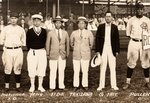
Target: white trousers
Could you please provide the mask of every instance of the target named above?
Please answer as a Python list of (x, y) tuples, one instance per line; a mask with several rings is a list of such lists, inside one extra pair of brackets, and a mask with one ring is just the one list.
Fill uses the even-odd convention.
[(64, 81), (64, 73), (66, 66), (66, 60), (62, 60), (61, 56), (60, 55), (58, 60), (49, 60), (50, 72), (50, 89), (55, 89), (56, 87), (56, 79), (57, 71), (58, 69), (58, 73), (59, 87), (60, 89), (64, 89), (65, 88)]
[(47, 61), (46, 50), (44, 49), (30, 49), (27, 55), (27, 63), (28, 69), (29, 77), (33, 78), (37, 75), (38, 76), (44, 77), (46, 73)]
[(137, 63), (138, 58), (140, 57), (141, 64), (142, 68), (146, 68), (150, 67), (149, 58), (150, 60), (150, 53), (149, 49), (147, 50), (143, 50), (142, 47), (142, 42), (136, 42), (132, 40), (130, 40), (128, 47), (128, 51), (127, 56), (128, 64), (127, 62), (128, 67), (132, 68), (136, 68), (135, 67)]
[(15, 49), (9, 49), (3, 48), (4, 52), (3, 50), (2, 58), (3, 64), (5, 68), (5, 74), (11, 74), (13, 68), (15, 74), (21, 74), (21, 71), (23, 63), (23, 52), (21, 48)]
[(82, 86), (84, 87), (88, 87), (88, 78), (89, 64), (89, 60), (84, 60), (80, 59), (82, 60), (73, 60), (73, 68), (74, 72), (73, 85), (75, 87), (79, 87), (79, 78), (80, 76), (79, 77), (80, 71), (81, 68), (82, 72)]
[(117, 83), (116, 85), (116, 69), (115, 71), (116, 67), (116, 57), (113, 55), (111, 46), (105, 45), (104, 46), (102, 56), (102, 65), (100, 67), (100, 82), (99, 87), (104, 88), (105, 88), (105, 77), (107, 66), (107, 62), (109, 65), (110, 71), (111, 85), (112, 88), (116, 87)]

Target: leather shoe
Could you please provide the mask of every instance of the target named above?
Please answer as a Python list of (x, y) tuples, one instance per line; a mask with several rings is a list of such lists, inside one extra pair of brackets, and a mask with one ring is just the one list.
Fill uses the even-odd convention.
[(123, 86), (123, 90), (125, 90), (129, 88), (130, 86), (130, 84), (129, 83), (125, 83)]
[(149, 89), (150, 89), (150, 84), (148, 83), (147, 82), (144, 86)]

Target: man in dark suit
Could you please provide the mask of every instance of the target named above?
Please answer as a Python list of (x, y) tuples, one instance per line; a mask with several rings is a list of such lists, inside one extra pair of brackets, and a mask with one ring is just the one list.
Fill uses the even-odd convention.
[(119, 90), (118, 86), (117, 88), (116, 77), (116, 57), (118, 54), (120, 50), (119, 34), (118, 29), (116, 25), (112, 24), (112, 16), (111, 12), (106, 12), (105, 18), (106, 22), (106, 23), (99, 25), (96, 35), (96, 53), (101, 55), (102, 57), (102, 63), (100, 67), (100, 77), (99, 88), (98, 86), (97, 91), (101, 91), (104, 87), (105, 89), (105, 76), (107, 64), (107, 60), (110, 68), (111, 82), (111, 88), (114, 90)]

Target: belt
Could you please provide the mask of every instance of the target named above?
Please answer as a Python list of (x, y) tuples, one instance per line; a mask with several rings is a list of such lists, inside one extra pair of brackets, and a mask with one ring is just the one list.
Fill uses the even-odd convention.
[(142, 39), (139, 40), (131, 38), (133, 41), (138, 42), (142, 42)]
[(20, 46), (16, 47), (4, 47), (7, 49), (17, 49), (22, 47)]

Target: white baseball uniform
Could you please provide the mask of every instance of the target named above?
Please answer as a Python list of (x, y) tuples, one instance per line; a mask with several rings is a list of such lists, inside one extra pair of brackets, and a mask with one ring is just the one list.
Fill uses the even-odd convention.
[(138, 60), (139, 56), (140, 53), (140, 59), (142, 68), (148, 68), (150, 66), (149, 63), (148, 51), (147, 50), (143, 50), (142, 45), (142, 34), (143, 30), (141, 26), (144, 22), (145, 23), (148, 25), (148, 31), (150, 31), (150, 22), (149, 18), (148, 18), (144, 16), (142, 18), (138, 18), (135, 16), (133, 16), (128, 22), (127, 26), (126, 35), (130, 37), (132, 39), (129, 41), (128, 50), (127, 56), (128, 64), (127, 62), (128, 67), (133, 68), (135, 68), (137, 60)]
[(26, 34), (23, 28), (17, 25), (16, 26), (10, 25), (6, 26), (2, 31), (0, 37), (0, 44), (4, 46), (3, 49), (2, 60), (5, 67), (5, 74), (11, 74), (13, 67), (14, 69), (14, 73), (16, 74), (20, 74), (21, 72), (21, 70), (23, 62), (23, 52), (21, 48), (21, 47), (26, 45)]

